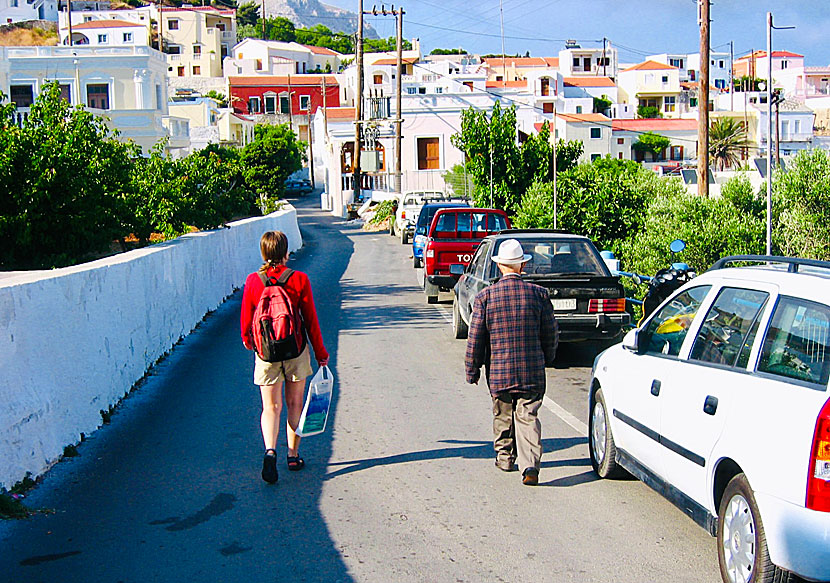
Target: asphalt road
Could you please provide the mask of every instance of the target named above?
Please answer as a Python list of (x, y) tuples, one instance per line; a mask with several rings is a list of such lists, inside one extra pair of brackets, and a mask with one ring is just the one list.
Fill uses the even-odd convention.
[(174, 350), (118, 408), (111, 421), (79, 446), (79, 456), (58, 463), (25, 502), (45, 511), (24, 521), (0, 521), (0, 581), (29, 582), (207, 581), (434, 582), (546, 581), (557, 582), (718, 582), (715, 540), (649, 488), (636, 481), (599, 481), (591, 471), (585, 437), (587, 386), (593, 353), (590, 347), (567, 347), (560, 352), (558, 368), (549, 370), (548, 395), (541, 413), (544, 450), (539, 488), (522, 487), (519, 473), (502, 473), (493, 466), (490, 402), (486, 387), (465, 385), (463, 367), (464, 342), (451, 339), (449, 301), (427, 306), (409, 259), (410, 248), (384, 233), (372, 233), (316, 210), (311, 196), (297, 202), (305, 244), (291, 263), (310, 275), (336, 382), (333, 415), (325, 434), (305, 439), (301, 450), (308, 466), (301, 472), (286, 471), (284, 432), (278, 448), (280, 480), (274, 487), (260, 480), (259, 394), (252, 382), (252, 355), (243, 349), (237, 332), (241, 292), (237, 292)]

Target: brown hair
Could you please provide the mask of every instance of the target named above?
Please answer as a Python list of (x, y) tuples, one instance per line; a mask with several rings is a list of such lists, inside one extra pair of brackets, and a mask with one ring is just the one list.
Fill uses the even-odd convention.
[(261, 253), (264, 263), (260, 270), (264, 272), (270, 267), (274, 267), (281, 263), (288, 253), (288, 240), (286, 235), (280, 231), (267, 231), (261, 236), (260, 247)]

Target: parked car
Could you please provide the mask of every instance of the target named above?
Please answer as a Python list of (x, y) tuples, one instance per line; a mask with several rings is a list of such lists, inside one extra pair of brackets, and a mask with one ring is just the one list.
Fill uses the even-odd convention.
[[(595, 359), (590, 388), (589, 445), (592, 466), (600, 478), (619, 476), (627, 471), (669, 499), (717, 539), (718, 559), (723, 582), (791, 581), (789, 572), (811, 581), (830, 581), (830, 403), (827, 386), (830, 375), (830, 262), (773, 257), (741, 256), (723, 259), (675, 292), (637, 329), (629, 331), (621, 343), (608, 349)], [(737, 262), (762, 264), (728, 268)]]
[(469, 207), (469, 204), (465, 202), (439, 202), (425, 204), (421, 209), (416, 223), (412, 245), (413, 251), (413, 267), (417, 268), (423, 266), (423, 253), (432, 219), (437, 211), (442, 208), (465, 207)]
[(428, 201), (436, 202), (443, 200), (450, 200), (449, 197), (440, 191), (420, 191), (409, 191), (405, 192), (398, 197), (394, 220), (390, 221), (389, 232), (391, 236), (399, 236), (403, 245), (407, 244), (414, 235), (415, 225), (422, 206)]
[(424, 289), (428, 303), (437, 303), (439, 291), (450, 291), (455, 285), (460, 275), (451, 272), (451, 267), (456, 266), (465, 267), (470, 261), (481, 240), (487, 236), (501, 231), (510, 227), (510, 222), (505, 212), (498, 209), (464, 208), (446, 208), (437, 210), (433, 219), (428, 233), (424, 251)]
[(466, 338), (475, 296), (486, 287), (499, 280), (501, 273), (492, 259), (502, 241), (512, 238), (520, 242), (525, 253), (532, 256), (523, 271), (522, 278), (548, 289), (560, 332), (560, 342), (570, 342), (588, 340), (608, 342), (619, 338), (623, 330), (630, 326), (630, 314), (625, 311), (625, 294), (620, 278), (611, 273), (594, 245), (587, 237), (546, 229), (506, 230), (483, 239), (469, 265), (462, 270), (453, 267), (461, 276), (453, 290), (453, 331), (456, 338)]
[(290, 179), (285, 181), (285, 195), (303, 195), (312, 192), (311, 182), (307, 179)]

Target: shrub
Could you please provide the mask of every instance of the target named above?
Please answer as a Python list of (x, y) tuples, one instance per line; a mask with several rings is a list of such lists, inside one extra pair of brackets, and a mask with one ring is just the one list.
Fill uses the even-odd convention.
[(774, 173), (773, 198), (775, 202), (773, 240), (776, 248), (784, 255), (826, 260), (830, 260), (830, 154), (824, 150), (800, 151), (789, 164), (786, 172), (778, 171)]

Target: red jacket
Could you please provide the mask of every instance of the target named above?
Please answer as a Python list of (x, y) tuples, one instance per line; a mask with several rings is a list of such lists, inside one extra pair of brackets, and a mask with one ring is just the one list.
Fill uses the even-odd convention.
[[(295, 270), (288, 280), (285, 286), (286, 291), (291, 299), (301, 312), (308, 337), (314, 352), (316, 360), (320, 361), (330, 358), (325, 348), (313, 299), (311, 285), (308, 277), (305, 273)], [(247, 277), (244, 287), (240, 319), (242, 340), (248, 349), (253, 349), (253, 337), (252, 328), (253, 318), (258, 302), (265, 287), (258, 273), (254, 272)], [(285, 270), (286, 266), (279, 266), (267, 270), (267, 276), (277, 278)]]

